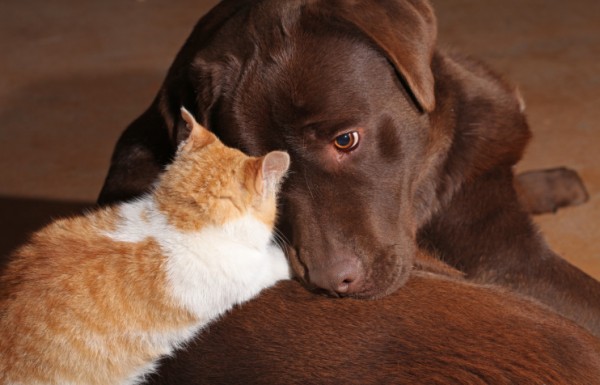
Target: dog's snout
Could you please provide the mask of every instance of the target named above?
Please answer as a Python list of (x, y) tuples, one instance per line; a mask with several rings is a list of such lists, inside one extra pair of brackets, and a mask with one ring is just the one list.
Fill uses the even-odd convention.
[(337, 262), (321, 269), (315, 269), (310, 275), (310, 279), (311, 283), (328, 292), (340, 295), (349, 295), (361, 292), (363, 288), (363, 284), (365, 279), (364, 275), (364, 271), (358, 259), (351, 259), (350, 258), (340, 260)]

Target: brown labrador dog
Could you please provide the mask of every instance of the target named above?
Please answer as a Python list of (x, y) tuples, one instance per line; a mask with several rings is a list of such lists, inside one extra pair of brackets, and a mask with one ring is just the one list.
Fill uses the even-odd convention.
[(129, 198), (145, 191), (171, 157), (176, 146), (187, 134), (177, 112), (183, 104), (226, 143), (255, 156), (279, 148), (291, 153), (291, 172), (283, 189), (280, 230), (288, 240), (288, 254), (296, 277), (310, 288), (336, 296), (379, 298), (391, 294), (407, 282), (418, 249), (426, 250), (463, 273), (469, 281), (501, 285), (537, 299), (600, 336), (600, 284), (555, 254), (542, 239), (515, 191), (512, 167), (521, 157), (530, 135), (520, 100), (513, 87), (477, 61), (436, 50), (436, 20), (430, 4), (424, 0), (370, 1), (352, 0), (223, 0), (199, 22), (176, 58), (157, 97), (148, 110), (129, 126), (118, 142), (99, 202), (104, 203)]

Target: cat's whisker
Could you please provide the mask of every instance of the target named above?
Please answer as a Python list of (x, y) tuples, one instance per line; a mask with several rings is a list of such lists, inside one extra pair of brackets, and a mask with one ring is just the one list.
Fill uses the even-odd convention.
[(289, 260), (289, 247), (291, 247), (291, 243), (287, 238), (279, 229), (275, 228), (274, 229), (272, 234), (273, 238), (273, 241), (284, 253)]

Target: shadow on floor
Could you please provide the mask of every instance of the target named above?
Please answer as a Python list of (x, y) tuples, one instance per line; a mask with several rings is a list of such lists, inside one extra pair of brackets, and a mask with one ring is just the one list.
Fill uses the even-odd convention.
[(75, 202), (20, 198), (18, 197), (6, 197), (0, 196), (0, 235), (0, 266), (2, 266), (7, 259), (8, 255), (18, 246), (24, 243), (33, 232), (48, 224), (53, 220), (58, 218), (80, 214), (87, 209), (94, 208), (95, 202)]

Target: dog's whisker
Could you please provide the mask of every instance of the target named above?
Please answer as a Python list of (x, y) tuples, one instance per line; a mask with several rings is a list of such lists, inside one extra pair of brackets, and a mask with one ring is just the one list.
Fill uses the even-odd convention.
[(309, 181), (305, 173), (303, 173), (303, 174), (306, 184), (308, 190), (312, 200), (315, 200), (315, 197)]

